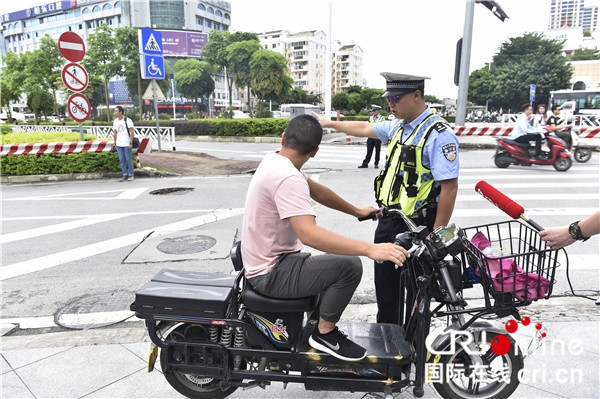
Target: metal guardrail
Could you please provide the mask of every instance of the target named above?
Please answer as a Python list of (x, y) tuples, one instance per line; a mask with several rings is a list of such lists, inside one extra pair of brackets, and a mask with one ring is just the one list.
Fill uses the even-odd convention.
[[(585, 115), (582, 114), (578, 115), (574, 115), (574, 117), (565, 118), (560, 120), (559, 126), (572, 126), (574, 130), (583, 127), (600, 127), (600, 119), (594, 115)], [(513, 126), (516, 121), (518, 114), (503, 114), (502, 116), (501, 123), (503, 127), (509, 126)]]
[[(34, 132), (79, 132), (79, 126), (63, 126), (41, 125), (11, 125), (11, 132), (33, 133)], [(160, 131), (161, 149), (176, 151), (175, 142), (175, 127), (160, 127)], [(156, 131), (156, 127), (134, 127), (134, 133), (140, 140), (148, 137), (151, 141), (153, 150), (158, 148), (158, 137)], [(83, 126), (84, 133), (89, 134), (104, 139), (113, 139), (113, 130), (111, 126)]]

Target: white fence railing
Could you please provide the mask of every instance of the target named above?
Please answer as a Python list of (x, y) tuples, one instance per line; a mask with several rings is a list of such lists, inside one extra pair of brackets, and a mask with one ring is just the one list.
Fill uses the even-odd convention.
[[(11, 128), (12, 132), (22, 132), (26, 133), (41, 132), (80, 132), (79, 126), (60, 126), (38, 125), (13, 125)], [(175, 143), (175, 127), (160, 127), (161, 150), (176, 150)], [(111, 126), (83, 126), (84, 134), (88, 134), (105, 139), (113, 139), (113, 130)], [(153, 149), (158, 149), (158, 137), (156, 131), (156, 127), (134, 127), (135, 134), (140, 140), (148, 137), (151, 141)]]
[[(570, 125), (575, 129), (583, 127), (600, 127), (600, 119), (593, 115), (576, 115), (567, 118), (561, 119), (559, 125), (564, 126)], [(502, 116), (501, 123), (503, 127), (510, 126), (514, 125), (519, 114), (503, 114)]]

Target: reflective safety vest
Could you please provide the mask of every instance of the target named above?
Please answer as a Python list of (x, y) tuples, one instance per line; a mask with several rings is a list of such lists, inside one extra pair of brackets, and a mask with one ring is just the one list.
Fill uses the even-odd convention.
[(386, 157), (386, 166), (375, 179), (375, 193), (377, 202), (386, 206), (397, 205), (402, 212), (409, 216), (420, 210), (427, 202), (434, 183), (434, 178), (431, 170), (425, 167), (422, 162), (423, 149), (430, 134), (434, 129), (440, 132), (450, 128), (447, 122), (440, 116), (431, 114), (420, 123), (406, 140), (402, 143), (403, 129), (401, 119), (396, 123), (391, 141), (388, 145), (388, 151)]
[(370, 116), (369, 121), (371, 123), (379, 123), (385, 121), (385, 119), (380, 113), (376, 118), (372, 115)]

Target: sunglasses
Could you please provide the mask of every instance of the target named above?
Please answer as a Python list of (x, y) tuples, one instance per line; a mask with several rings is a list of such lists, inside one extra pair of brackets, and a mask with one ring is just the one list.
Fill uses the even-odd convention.
[(403, 93), (405, 94), (395, 95), (394, 95), (386, 97), (387, 100), (389, 104), (395, 103), (399, 102), (401, 98), (407, 94), (409, 93)]

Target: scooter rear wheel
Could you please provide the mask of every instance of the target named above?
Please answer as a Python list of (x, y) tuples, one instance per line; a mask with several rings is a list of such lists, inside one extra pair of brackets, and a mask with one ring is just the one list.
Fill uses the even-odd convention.
[(577, 162), (586, 162), (590, 160), (592, 154), (590, 149), (586, 148), (576, 148), (574, 152), (574, 157)]
[(494, 161), (495, 165), (499, 168), (506, 168), (512, 163), (510, 157), (507, 155), (503, 154), (499, 154), (494, 157)]
[[(233, 393), (238, 387), (228, 386), (220, 387), (221, 380), (209, 377), (193, 374), (189, 374), (178, 371), (168, 366), (167, 350), (161, 350), (160, 359), (161, 367), (165, 377), (172, 387), (181, 394), (189, 398), (208, 399), (221, 399), (226, 397)], [(183, 325), (171, 332), (167, 338), (168, 341), (182, 339), (182, 338), (197, 342), (201, 342), (209, 338), (199, 333), (197, 337), (184, 336), (184, 332), (186, 325)]]
[(561, 171), (562, 172), (566, 171), (572, 166), (572, 162), (571, 158), (562, 158), (558, 155), (557, 157), (553, 165), (553, 166), (557, 171)]
[[(519, 385), (518, 374), (524, 365), (523, 356), (516, 343), (509, 335), (510, 347), (508, 352), (501, 356), (494, 353), (491, 349), (491, 345), (496, 333), (487, 330), (486, 339), (489, 350), (482, 357), (484, 369), (478, 370), (470, 366), (475, 366), (475, 362), (462, 346), (457, 343), (455, 354), (443, 355), (439, 361), (442, 366), (440, 373), (443, 382), (433, 383), (435, 389), (444, 399), (497, 399), (509, 397)], [(480, 342), (476, 336), (474, 342)]]

